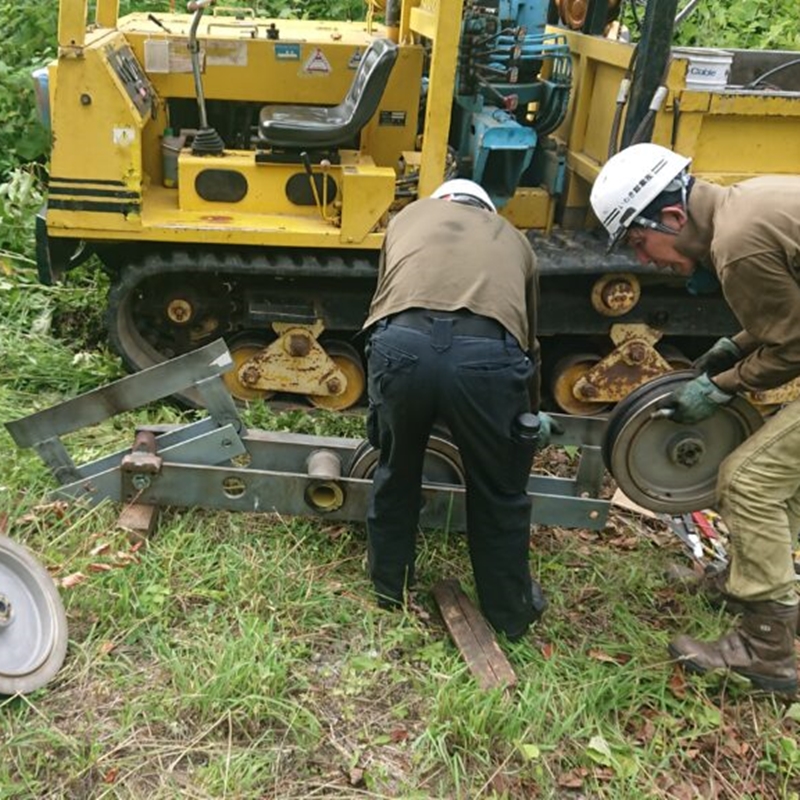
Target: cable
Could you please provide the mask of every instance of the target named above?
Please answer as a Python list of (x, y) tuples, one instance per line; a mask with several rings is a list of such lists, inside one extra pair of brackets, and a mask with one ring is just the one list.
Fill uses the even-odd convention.
[(789, 67), (800, 64), (800, 59), (795, 59), (777, 66), (766, 72), (754, 80), (744, 86), (745, 89), (750, 89), (754, 88), (765, 79)]

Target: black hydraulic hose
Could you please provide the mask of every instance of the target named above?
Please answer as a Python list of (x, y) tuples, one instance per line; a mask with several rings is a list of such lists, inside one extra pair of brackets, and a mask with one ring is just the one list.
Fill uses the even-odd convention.
[(621, 82), (616, 101), (616, 105), (609, 138), (608, 155), (609, 159), (619, 151), (619, 135), (623, 111), (627, 102), (628, 96), (638, 54), (638, 43), (634, 46), (628, 66)]
[(637, 127), (631, 140), (630, 144), (637, 144), (650, 136), (650, 130), (655, 116), (660, 109), (667, 94), (667, 82), (669, 70), (672, 62), (671, 54), (665, 65), (660, 84), (657, 88), (646, 114)]

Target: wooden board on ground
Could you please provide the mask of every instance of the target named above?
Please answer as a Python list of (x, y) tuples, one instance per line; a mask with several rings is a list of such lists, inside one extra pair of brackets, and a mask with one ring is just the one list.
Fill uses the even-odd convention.
[(150, 538), (154, 532), (157, 524), (159, 510), (158, 506), (136, 503), (131, 503), (124, 506), (117, 520), (117, 525), (128, 532), (128, 539), (133, 544)]
[(612, 497), (611, 502), (612, 507), (635, 513), (650, 519), (658, 519), (658, 514), (636, 503), (629, 498), (617, 487)]
[(497, 643), (493, 632), (485, 620), (467, 597), (457, 580), (453, 579), (445, 579), (436, 584), (433, 589), (433, 595), (449, 632), (452, 638), (482, 689), (490, 689), (498, 687), (512, 687), (517, 683), (517, 679), (512, 667)]

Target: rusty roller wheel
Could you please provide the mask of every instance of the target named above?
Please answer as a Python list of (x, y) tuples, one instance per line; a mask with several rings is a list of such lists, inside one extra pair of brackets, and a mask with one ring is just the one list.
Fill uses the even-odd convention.
[(344, 374), (347, 380), (347, 386), (343, 394), (322, 396), (307, 395), (307, 399), (314, 407), (335, 411), (339, 411), (349, 408), (357, 403), (363, 394), (366, 387), (366, 376), (361, 358), (357, 350), (346, 342), (331, 340), (323, 344), (325, 350), (338, 367)]
[(266, 390), (254, 389), (243, 384), (239, 377), (239, 370), (247, 361), (266, 347), (270, 343), (265, 339), (253, 336), (244, 336), (229, 342), (229, 349), (234, 365), (233, 369), (223, 374), (223, 380), (233, 398), (240, 403), (253, 402), (266, 400), (272, 397), (274, 392)]
[(662, 407), (668, 394), (697, 376), (695, 372), (683, 370), (658, 377), (638, 388), (617, 405), (609, 418), (602, 447), (605, 464), (620, 488), (630, 499), (644, 507), (657, 512), (684, 513), (709, 507), (714, 503), (718, 469), (724, 459), (762, 425), (761, 415), (743, 398), (738, 396), (708, 419), (691, 425), (677, 423), (667, 419), (651, 419), (653, 412)]
[[(562, 23), (574, 30), (578, 30), (582, 28), (585, 23), (589, 5), (588, 0), (557, 0), (557, 5)], [(617, 17), (619, 6), (619, 0), (611, 0), (608, 4), (607, 20), (610, 21)]]
[(44, 686), (55, 676), (62, 665), (66, 654), (68, 634), (66, 614), (55, 584), (43, 566), (22, 546), (5, 537), (0, 537), (0, 695), (26, 694)]
[(609, 410), (611, 405), (602, 403), (594, 403), (578, 399), (575, 395), (573, 390), (578, 381), (590, 371), (601, 359), (600, 355), (585, 353), (576, 353), (561, 358), (552, 369), (551, 391), (554, 400), (561, 410), (568, 414), (580, 416), (591, 416), (601, 414)]
[[(443, 433), (434, 433), (429, 437), (423, 464), (423, 483), (465, 486), (465, 476), (460, 454), (456, 446)], [(380, 452), (365, 440), (356, 448), (347, 476), (354, 478), (371, 479), (377, 466)]]

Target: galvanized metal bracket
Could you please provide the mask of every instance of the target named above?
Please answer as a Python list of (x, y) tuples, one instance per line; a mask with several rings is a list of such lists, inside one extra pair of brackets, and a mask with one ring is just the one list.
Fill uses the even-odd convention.
[[(18, 446), (35, 448), (61, 485), (54, 493), (57, 498), (95, 503), (108, 499), (128, 505), (194, 507), (316, 516), (333, 521), (365, 521), (372, 479), (363, 473), (362, 440), (245, 429), (219, 375), (233, 364), (225, 344), (221, 341), (6, 425)], [(572, 479), (531, 473), (527, 489), (532, 501), (532, 523), (598, 529), (604, 526), (610, 503), (599, 495), (604, 473), (600, 450), (606, 424), (602, 419), (557, 415), (564, 432), (554, 437), (555, 444), (579, 447), (580, 454)], [(57, 437), (194, 385), (206, 399), (210, 417), (191, 424), (140, 428), (133, 446), (82, 465), (75, 465)], [(466, 530), (465, 489), (449, 471), (443, 479), (439, 471), (437, 479), (424, 483), (420, 525), (459, 531)]]

